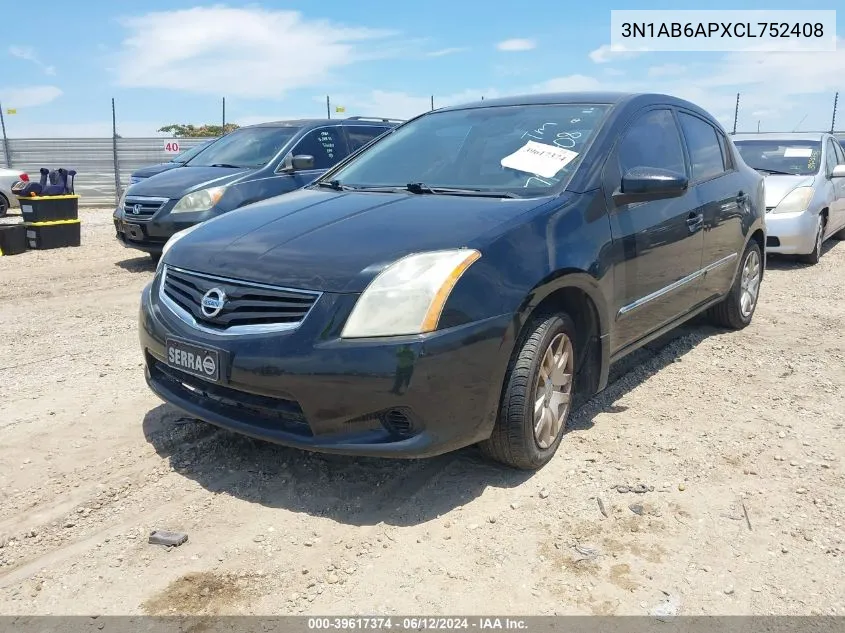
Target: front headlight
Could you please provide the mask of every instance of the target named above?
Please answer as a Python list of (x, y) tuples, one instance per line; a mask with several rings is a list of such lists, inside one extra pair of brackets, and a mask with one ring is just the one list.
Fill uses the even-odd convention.
[(207, 211), (217, 204), (226, 190), (226, 186), (218, 186), (196, 191), (185, 196), (180, 199), (171, 211), (171, 213)]
[(179, 231), (173, 234), (163, 246), (161, 256), (158, 263), (157, 270), (161, 268), (162, 263), (168, 251), (172, 248), (175, 243), (199, 227), (202, 223), (199, 223)]
[(442, 310), (453, 288), (461, 276), (482, 255), (477, 250), (455, 249), (414, 254), (401, 258), (384, 269), (368, 286), (359, 298), (341, 333), (342, 338), (378, 337), (417, 334), (434, 331), (437, 327)]
[(125, 203), (126, 198), (130, 187), (125, 188), (122, 193), (118, 202), (117, 209), (117, 210), (121, 211), (124, 209)]
[(805, 211), (809, 205), (814, 193), (813, 187), (798, 187), (785, 196), (784, 199), (770, 212), (775, 214), (801, 212)]

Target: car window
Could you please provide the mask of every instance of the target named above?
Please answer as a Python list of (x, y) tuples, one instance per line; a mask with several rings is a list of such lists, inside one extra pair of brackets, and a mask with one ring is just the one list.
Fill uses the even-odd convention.
[(717, 131), (717, 136), (722, 152), (726, 172), (735, 169), (735, 164), (730, 146), (726, 138), (722, 133)]
[(759, 171), (771, 173), (782, 173), (796, 175), (809, 175), (817, 173), (820, 167), (821, 143), (817, 140), (750, 139), (734, 140), (734, 144), (747, 165)]
[(345, 154), (338, 126), (316, 128), (305, 135), (296, 145), (293, 151), (293, 155), (309, 155), (314, 157), (314, 169), (327, 169), (336, 164)]
[(345, 126), (349, 147), (350, 153), (355, 151), (390, 129), (387, 127), (361, 126)]
[(695, 116), (680, 112), (679, 119), (689, 150), (692, 169), (692, 180), (698, 182), (711, 179), (725, 172), (724, 161), (722, 151), (715, 128), (705, 121)]
[(658, 168), (675, 172), (684, 175), (686, 171), (681, 140), (673, 115), (669, 109), (660, 109), (647, 112), (637, 119), (627, 131), (619, 149), (619, 162), (622, 174), (636, 168)]
[(281, 149), (290, 141), (300, 128), (292, 127), (264, 127), (259, 126), (238, 129), (222, 137), (186, 163), (190, 166), (210, 166), (221, 165), (225, 166), (257, 168), (265, 165), (276, 156)]
[(837, 164), (845, 164), (845, 150), (841, 143), (835, 143), (837, 154)]
[(403, 125), (377, 141), (332, 176), (345, 185), (355, 187), (378, 187), (404, 189), (409, 183), (421, 183), (433, 188), (458, 188), (468, 190), (506, 192), (523, 197), (547, 195), (567, 184), (575, 172), (590, 141), (603, 124), (609, 106), (589, 104), (546, 104), (467, 108), (429, 112)]
[(830, 174), (838, 163), (838, 159), (835, 147), (836, 143), (829, 139), (826, 144), (827, 148), (826, 155), (826, 173)]

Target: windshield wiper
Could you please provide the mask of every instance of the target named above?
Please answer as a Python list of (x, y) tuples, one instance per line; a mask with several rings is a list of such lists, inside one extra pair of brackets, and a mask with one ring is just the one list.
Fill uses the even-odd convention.
[(797, 175), (792, 173), (766, 168), (754, 167), (755, 170), (768, 173), (774, 175)]
[(240, 168), (240, 166), (231, 164), (223, 163), (217, 163), (210, 165), (211, 167), (226, 168)]
[(341, 184), (339, 180), (335, 179), (330, 181), (321, 181), (316, 183), (317, 186), (323, 187), (330, 188), (337, 191), (344, 191), (353, 190), (356, 188)]
[(512, 198), (517, 198), (521, 197), (511, 192), (499, 191), (495, 191), (461, 188), (451, 188), (431, 187), (423, 183), (409, 183), (406, 187), (407, 191), (417, 194), (452, 195), (461, 195), (479, 197)]

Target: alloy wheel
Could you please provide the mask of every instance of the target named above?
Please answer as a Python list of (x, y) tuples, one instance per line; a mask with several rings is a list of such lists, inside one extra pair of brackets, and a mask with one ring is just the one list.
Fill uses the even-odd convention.
[(564, 333), (559, 333), (553, 339), (547, 348), (541, 360), (538, 378), (534, 396), (534, 437), (539, 448), (546, 449), (553, 445), (562, 430), (571, 406), (573, 381), (574, 354), (571, 339)]
[(756, 304), (758, 297), (761, 278), (761, 263), (757, 250), (750, 250), (747, 255), (742, 269), (741, 282), (740, 308), (742, 312), (742, 316), (747, 319), (752, 313)]

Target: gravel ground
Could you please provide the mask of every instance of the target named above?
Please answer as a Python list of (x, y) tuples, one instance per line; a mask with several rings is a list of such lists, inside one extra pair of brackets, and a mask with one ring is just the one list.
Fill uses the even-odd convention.
[[(430, 460), (395, 462), (308, 454), (243, 438), (185, 418), (151, 394), (144, 383), (136, 330), (138, 293), (154, 272), (150, 261), (114, 242), (109, 211), (83, 210), (83, 247), (0, 257), (0, 310), (3, 326), (0, 385), (0, 614), (499, 614), (845, 614), (844, 484), (845, 362), (844, 243), (830, 242), (820, 265), (809, 267), (785, 261), (770, 262), (755, 320), (747, 330), (730, 334), (699, 323), (679, 330), (615, 367), (610, 387), (578, 411), (556, 459), (539, 473), (516, 473), (488, 464), (472, 448)], [(171, 550), (146, 543), (152, 529), (187, 531), (189, 542)], [(617, 485), (644, 486), (648, 492), (619, 492)]]

